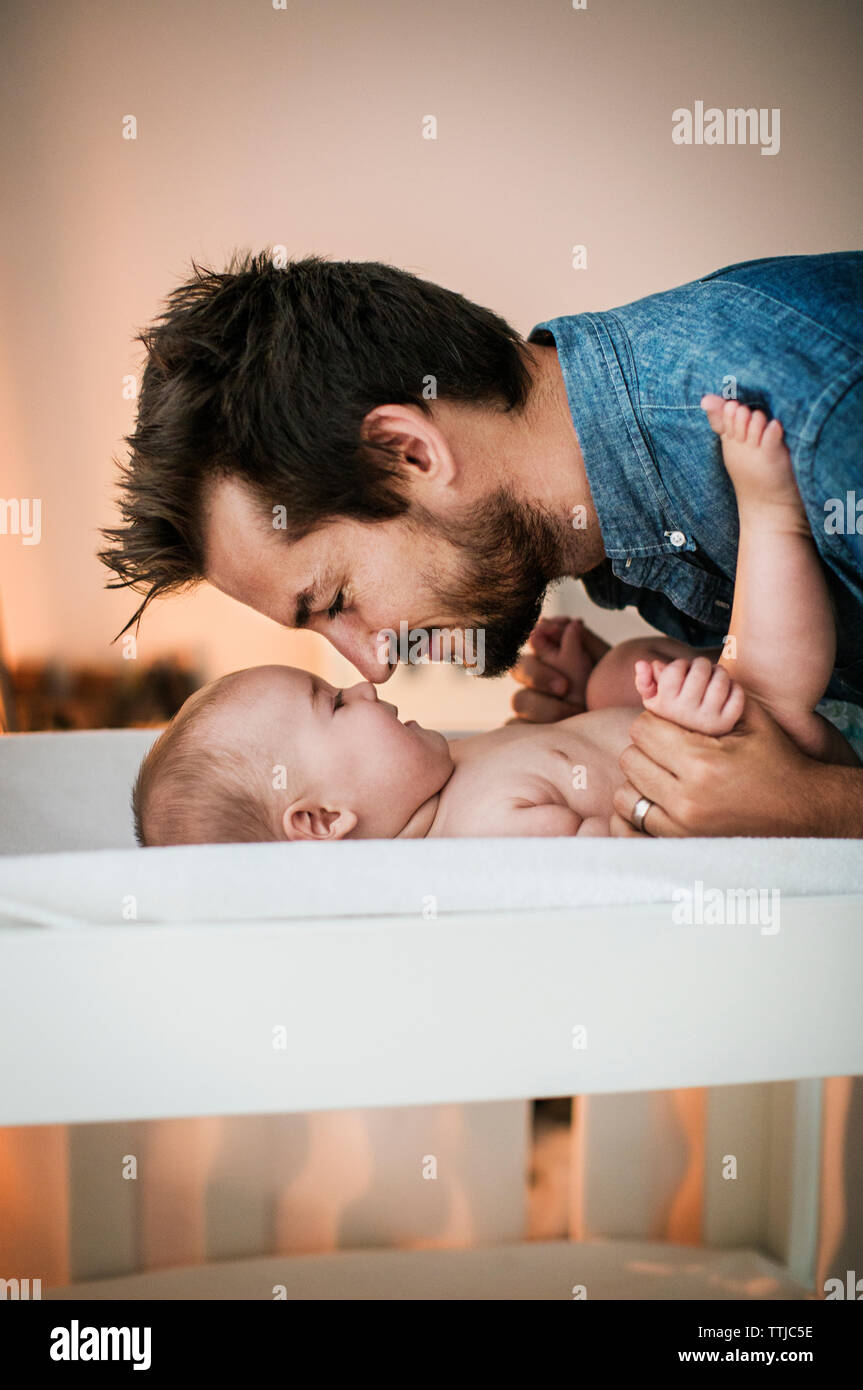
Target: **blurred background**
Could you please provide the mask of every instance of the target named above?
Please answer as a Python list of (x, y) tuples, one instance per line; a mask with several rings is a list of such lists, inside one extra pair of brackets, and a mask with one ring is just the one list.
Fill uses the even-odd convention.
[[(289, 633), (207, 587), (154, 606), (142, 626), (134, 661), (110, 642), (132, 612), (132, 596), (105, 591), (106, 573), (95, 558), (100, 527), (114, 520), (114, 463), (133, 424), (140, 356), (132, 340), (196, 260), (220, 267), (235, 248), (286, 247), (288, 254), (392, 262), (496, 309), (525, 334), (542, 318), (618, 305), (738, 260), (771, 254), (842, 249), (860, 243), (863, 184), (859, 177), (859, 15), (844, 3), (671, 0), (593, 0), (577, 10), (569, 0), (374, 1), (371, 5), (271, 0), (152, 0), (147, 6), (112, 0), (35, 5), (8, 0), (3, 19), (3, 231), (0, 402), (3, 499), (41, 499), (41, 540), (0, 533), (0, 596), (7, 702), (18, 729), (154, 722), (166, 717), (199, 681), (257, 662), (283, 661), (306, 666), (342, 685), (356, 675), (318, 636)], [(402, 668), (389, 690), (403, 714), (442, 728), (485, 728), (507, 717), (513, 682), (479, 680), (452, 668)], [(685, 147), (671, 141), (671, 112), (695, 102), (781, 109), (781, 150), (769, 158), (750, 146)], [(551, 595), (549, 608), (580, 614), (612, 640), (641, 631), (638, 616), (594, 610), (575, 584)], [(422, 138), (427, 115), (437, 118), (437, 139)], [(586, 267), (573, 269), (575, 245), (586, 247)]]

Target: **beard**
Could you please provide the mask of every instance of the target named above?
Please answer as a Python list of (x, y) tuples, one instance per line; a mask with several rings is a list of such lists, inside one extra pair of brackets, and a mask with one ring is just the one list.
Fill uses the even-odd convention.
[(499, 489), (481, 502), (466, 509), (458, 518), (445, 523), (425, 512), (413, 513), (421, 534), (430, 531), (448, 541), (455, 555), (455, 571), (445, 585), (435, 573), (424, 576), (442, 611), (449, 613), (454, 627), (484, 632), (484, 677), (503, 676), (516, 662), (523, 646), (539, 618), (548, 585), (566, 572), (561, 522), (540, 508), (514, 499), (506, 489)]

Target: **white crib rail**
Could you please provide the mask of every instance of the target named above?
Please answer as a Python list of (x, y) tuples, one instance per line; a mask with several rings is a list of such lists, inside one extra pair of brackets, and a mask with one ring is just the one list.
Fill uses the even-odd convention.
[(0, 1049), (7, 1060), (0, 1089), (0, 1125), (302, 1111), (611, 1092), (855, 1074), (863, 1070), (863, 1017), (858, 994), (863, 971), (863, 925), (860, 898), (784, 898), (780, 931), (770, 935), (753, 926), (675, 926), (667, 904), (447, 915), (434, 921), (402, 917), (202, 925), (89, 927), (68, 931), (6, 926), (0, 933), (4, 1006), (0, 1019)]

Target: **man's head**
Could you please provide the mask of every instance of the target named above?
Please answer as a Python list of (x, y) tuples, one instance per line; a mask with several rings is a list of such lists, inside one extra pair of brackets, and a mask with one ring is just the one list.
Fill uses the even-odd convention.
[(405, 621), (415, 628), (471, 628), (485, 631), (485, 674), (497, 675), (511, 666), (537, 617), (548, 582), (567, 571), (568, 523), (510, 467), (528, 436), (532, 352), (501, 318), (459, 295), (384, 264), (303, 259), (278, 268), (264, 254), (235, 263), (224, 273), (201, 271), (171, 294), (163, 317), (141, 337), (148, 351), (121, 498), (124, 525), (105, 532), (112, 546), (101, 554), (120, 582), (145, 593), (137, 618), (151, 599), (205, 579), (280, 623), (321, 631), (369, 680), (386, 680), (378, 634)]
[(378, 699), (374, 685), (365, 682), (341, 691), (304, 671), (276, 665), (252, 668), (221, 678), (191, 696), (145, 756), (132, 793), (136, 835), (142, 845), (357, 838), (393, 838), (403, 831), (417, 810), (438, 793), (449, 778), (453, 766), (446, 738), (411, 721), (400, 723), (395, 706)]

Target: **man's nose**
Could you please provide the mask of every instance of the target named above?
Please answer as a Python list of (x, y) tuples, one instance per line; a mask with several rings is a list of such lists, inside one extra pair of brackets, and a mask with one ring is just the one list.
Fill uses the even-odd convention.
[(324, 630), (324, 634), (334, 647), (357, 669), (367, 682), (379, 685), (389, 679), (394, 669), (386, 660), (381, 660), (382, 651), (375, 634), (354, 631), (344, 622), (338, 620)]

